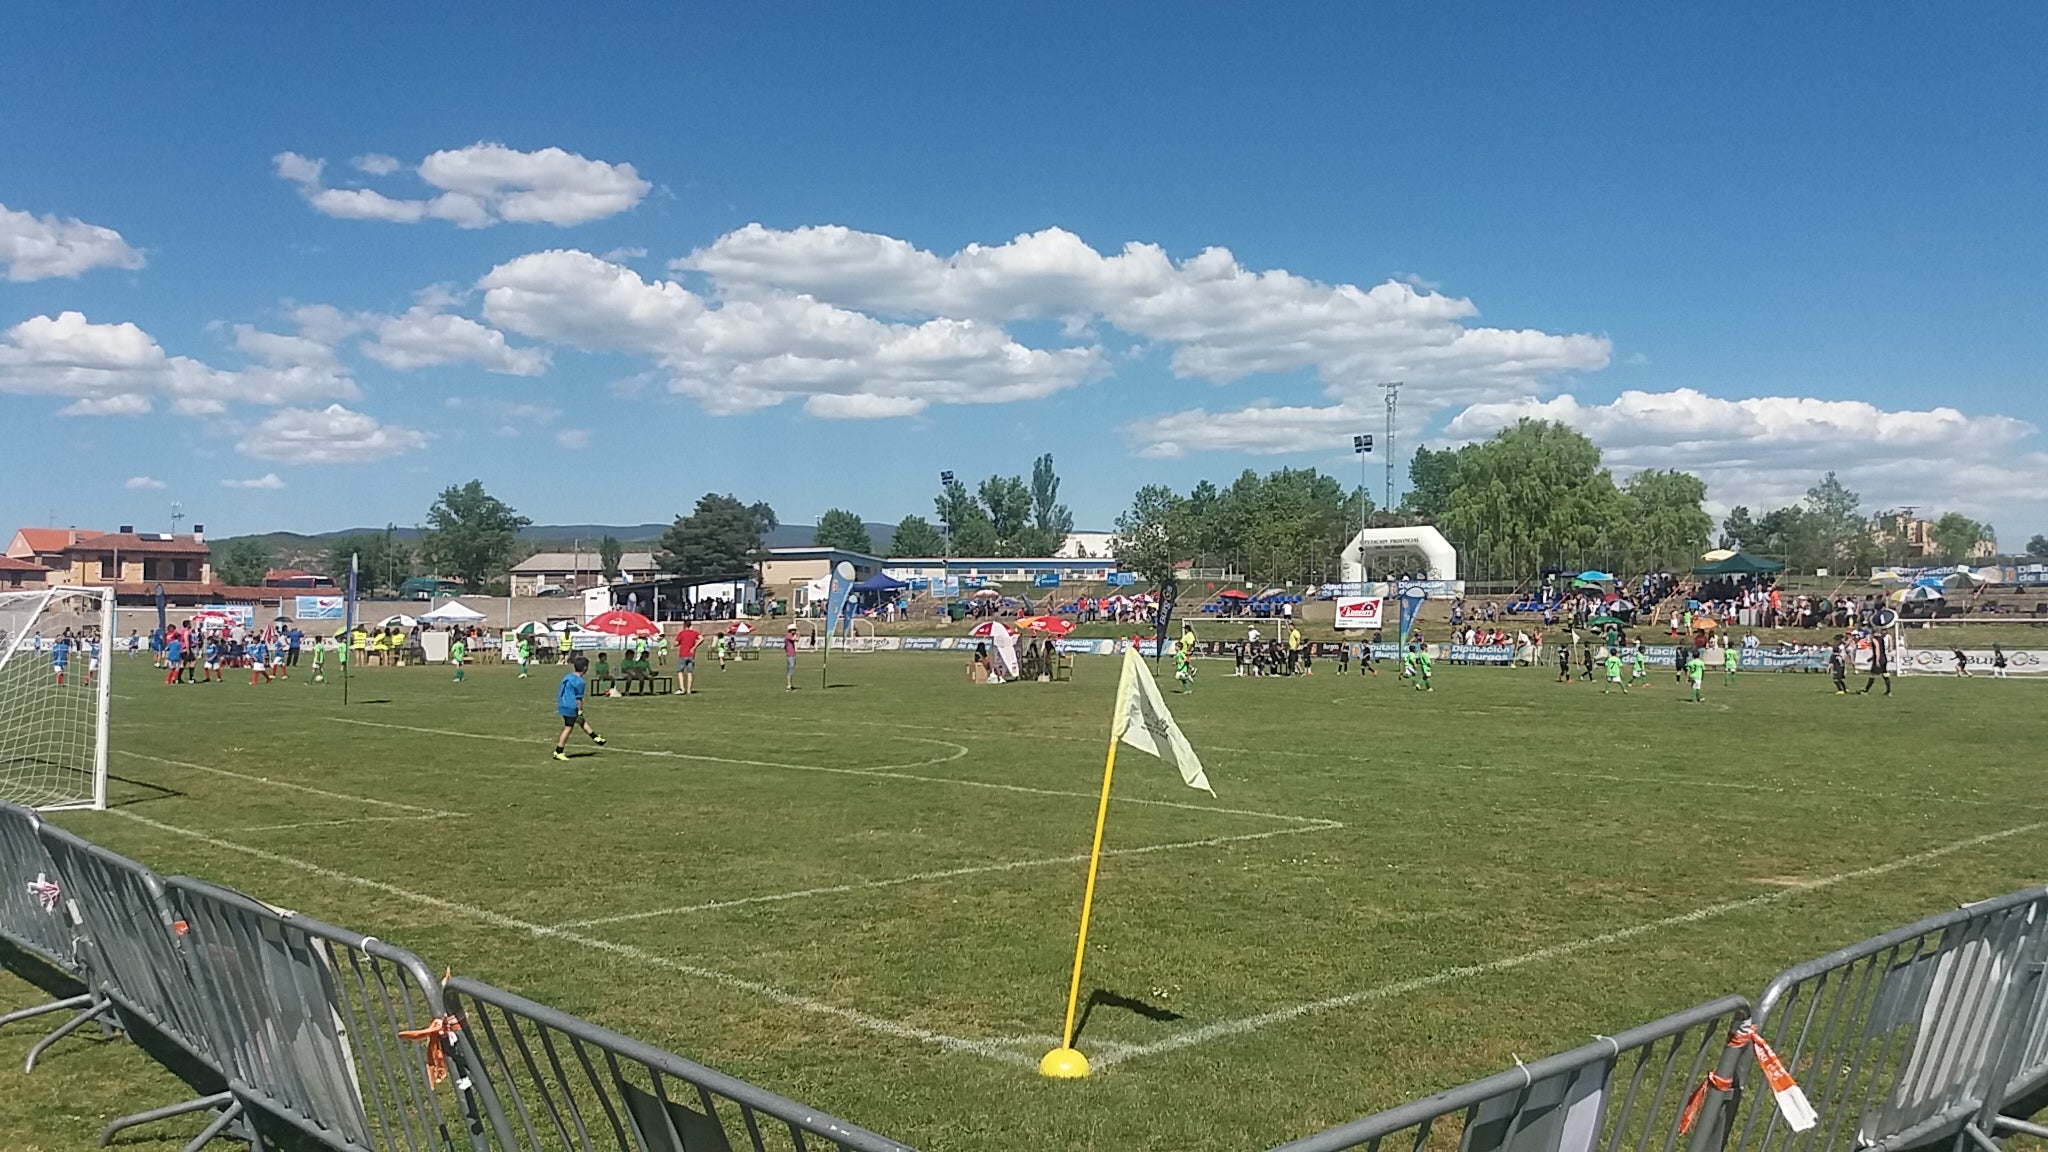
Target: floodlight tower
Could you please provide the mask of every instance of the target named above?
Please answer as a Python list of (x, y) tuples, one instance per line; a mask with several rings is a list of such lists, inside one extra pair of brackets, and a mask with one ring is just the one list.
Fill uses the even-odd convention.
[(1403, 381), (1384, 382), (1381, 386), (1386, 391), (1385, 468), (1385, 496), (1387, 510), (1392, 511), (1396, 464), (1395, 431), (1398, 407), (1398, 395)]

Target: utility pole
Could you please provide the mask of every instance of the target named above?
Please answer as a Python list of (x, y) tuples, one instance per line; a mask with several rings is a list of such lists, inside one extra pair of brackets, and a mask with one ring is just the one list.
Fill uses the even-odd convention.
[(954, 473), (948, 469), (940, 473), (942, 491), (948, 498), (947, 502), (948, 510), (944, 520), (946, 544), (946, 557), (952, 557), (952, 533), (954, 513), (951, 502), (951, 490), (956, 478)]
[(1395, 433), (1398, 405), (1398, 395), (1403, 381), (1390, 381), (1380, 385), (1385, 391), (1386, 421), (1385, 438), (1386, 442), (1385, 477), (1386, 506), (1390, 512), (1394, 506), (1393, 493), (1395, 481), (1396, 455), (1395, 445), (1396, 441)]

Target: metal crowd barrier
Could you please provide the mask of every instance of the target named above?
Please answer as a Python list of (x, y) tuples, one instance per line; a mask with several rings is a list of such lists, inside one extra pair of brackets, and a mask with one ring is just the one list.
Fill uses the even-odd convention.
[[(1681, 1140), (1680, 1119), (1691, 1093), (1711, 1069), (1726, 1075), (1733, 1061), (1726, 1037), (1748, 1017), (1749, 1002), (1743, 997), (1726, 997), (1579, 1047), (1283, 1145), (1272, 1152), (1339, 1152), (1345, 1150), (1456, 1148), (1461, 1152), (1672, 1152)], [(1715, 1146), (1719, 1100), (1708, 1100), (1689, 1147), (1699, 1149)]]
[(214, 1013), (221, 1060), (237, 1098), (339, 1152), (444, 1152), (484, 1148), (472, 1063), (459, 1031), (450, 1030), (437, 981), (417, 956), (379, 941), (259, 903), (241, 894), (187, 877), (166, 881), (171, 907), (186, 926), (201, 992)]
[(738, 1146), (757, 1152), (827, 1148), (848, 1152), (912, 1152), (906, 1146), (747, 1083), (565, 1013), (475, 981), (455, 977), (445, 985), (450, 1006), (481, 1058), (494, 1097), (492, 1122), (504, 1152), (724, 1152)]
[(2044, 1027), (2043, 963), (2048, 960), (2048, 888), (2030, 888), (1919, 921), (1789, 969), (1771, 982), (1757, 1002), (1758, 1030), (1770, 1040), (1820, 1115), (1820, 1123), (1805, 1133), (1790, 1133), (1770, 1106), (1770, 1093), (1758, 1092), (1745, 1102), (1734, 1148), (1744, 1152), (1817, 1152), (1843, 1146), (1898, 1150), (1964, 1137), (1983, 1145), (1999, 1131), (2032, 1131), (2034, 1126), (1999, 1116), (2004, 1105), (2048, 1085), (2048, 1027)]
[(38, 837), (41, 821), (31, 809), (0, 803), (0, 938), (54, 971), (86, 987), (82, 993), (0, 1015), (0, 1026), (57, 1012), (92, 1008), (97, 1000), (75, 949), (73, 935), (60, 901), (61, 889), (52, 877), (54, 869)]
[(48, 1046), (93, 1018), (116, 1023), (132, 1032), (138, 1021), (166, 1040), (204, 1071), (200, 1097), (118, 1118), (101, 1133), (102, 1144), (120, 1129), (192, 1112), (211, 1110), (218, 1112), (189, 1147), (195, 1149), (235, 1126), (238, 1133), (247, 1131), (242, 1108), (227, 1090), (209, 1038), (205, 1011), (192, 978), (189, 955), (167, 907), (161, 882), (142, 865), (93, 845), (60, 828), (45, 824), (37, 832), (61, 887), (62, 909), (75, 929), (87, 977), (99, 995), (94, 1008), (78, 1016), (31, 1048), (30, 1063)]

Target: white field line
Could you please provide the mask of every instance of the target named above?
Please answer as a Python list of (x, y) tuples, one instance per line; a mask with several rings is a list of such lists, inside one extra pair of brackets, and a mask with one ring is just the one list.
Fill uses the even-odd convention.
[[(640, 750), (607, 745), (606, 750), (647, 757), (680, 759), (881, 779), (890, 779), (977, 788), (1041, 796), (1098, 800), (1099, 793), (1048, 789), (986, 781), (926, 776), (881, 768), (859, 769), (760, 761), (663, 750)], [(1175, 801), (1113, 796), (1113, 802), (1267, 819), (1306, 825), (1321, 825), (1333, 823), (1327, 819)], [(335, 722), (426, 734), (505, 742), (533, 746), (537, 742), (527, 738), (401, 725), (345, 718), (330, 718)]]
[[(920, 872), (902, 876), (832, 885), (772, 894), (703, 902), (695, 904), (558, 923), (553, 928), (582, 928), (753, 905), (888, 888), (903, 885), (968, 876), (1010, 872), (1037, 867), (1085, 863), (1090, 858), (1086, 853), (1011, 861)], [(1333, 821), (1322, 824), (1290, 826), (1263, 832), (1104, 850), (1103, 857), (1137, 856), (1170, 851), (1214, 847), (1283, 836), (1337, 830), (1344, 826)]]
[[(378, 816), (306, 821), (242, 827), (225, 829), (230, 832), (264, 832), (312, 828), (337, 827), (373, 823), (387, 823), (438, 820), (444, 818), (444, 814), (434, 814)], [(450, 813), (445, 816), (463, 815)]]
[(112, 809), (111, 814), (166, 833), (188, 837), (216, 848), (240, 853), (271, 863), (290, 867), (324, 879), (368, 889), (431, 908), (460, 915), (488, 925), (610, 953), (757, 996), (798, 1011), (833, 1018), (873, 1032), (1029, 1068), (1037, 1062), (1027, 1054), (1006, 1049), (997, 1041), (956, 1037), (830, 1004), (734, 974), (679, 961), (630, 945), (607, 941), (572, 931), (531, 923), (477, 906), (421, 893), (197, 831), (163, 823), (124, 809)]
[(123, 749), (116, 749), (121, 755), (165, 765), (203, 772), (248, 782), (295, 791), (327, 798), (410, 812), (421, 818), (430, 817), (462, 817), (467, 814), (440, 809), (331, 791), (292, 782), (247, 774), (212, 766), (152, 756)]
[(1445, 969), (1418, 977), (1191, 1029), (1150, 1044), (1128, 1046), (1118, 1052), (1104, 1054), (1094, 1062), (1098, 1068), (1177, 1051), (1285, 1023), (1310, 1015), (1403, 995), (1475, 977), (1486, 976), (1620, 942), (1660, 931), (1782, 901), (1792, 896), (1886, 874), (1925, 863), (1968, 849), (2048, 827), (2046, 820), (1978, 836), (1888, 862), (1789, 885), (1755, 896), (1716, 903), (1626, 928), (1569, 941), (1509, 957)]

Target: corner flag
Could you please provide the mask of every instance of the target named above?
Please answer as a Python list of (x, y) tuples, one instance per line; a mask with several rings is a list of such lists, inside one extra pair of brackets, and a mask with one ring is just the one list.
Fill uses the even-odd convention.
[(1150, 671), (1133, 642), (1125, 649), (1094, 833), (1061, 1045), (1042, 1058), (1039, 1071), (1045, 1076), (1066, 1079), (1089, 1076), (1091, 1067), (1083, 1054), (1072, 1048), (1079, 988), (1118, 746), (1124, 743), (1174, 765), (1187, 785), (1214, 794), (1197, 756), (1169, 712)]
[(1135, 648), (1126, 648), (1117, 695), (1118, 703), (1112, 731), (1112, 740), (1121, 742), (1166, 761), (1177, 769), (1188, 786), (1214, 794), (1198, 757), (1173, 719), (1147, 665), (1139, 658)]

